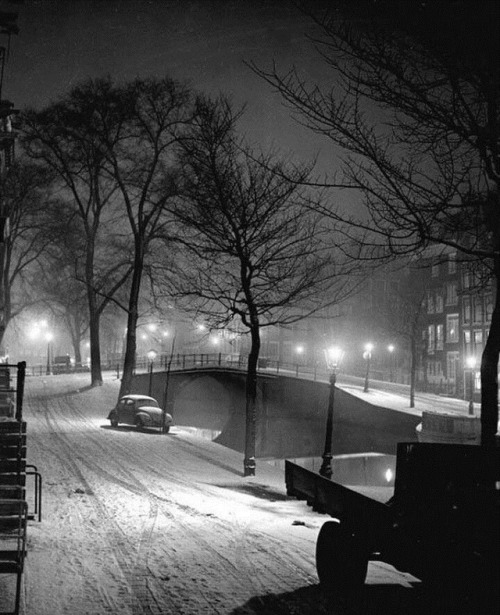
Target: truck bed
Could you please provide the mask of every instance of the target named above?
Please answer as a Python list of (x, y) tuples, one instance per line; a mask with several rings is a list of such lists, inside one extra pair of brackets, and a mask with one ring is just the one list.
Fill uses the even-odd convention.
[(388, 505), (360, 493), (286, 460), (285, 465), (285, 477), (287, 494), (304, 501), (316, 511), (340, 520), (348, 521), (350, 525), (363, 527), (365, 531), (379, 532), (386, 530), (392, 519), (391, 510)]

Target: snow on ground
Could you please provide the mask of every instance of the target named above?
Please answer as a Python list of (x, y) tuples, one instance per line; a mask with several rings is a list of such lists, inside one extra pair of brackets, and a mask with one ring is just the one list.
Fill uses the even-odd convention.
[[(175, 614), (274, 615), (420, 614), (429, 612), (418, 581), (382, 563), (370, 563), (366, 589), (353, 604), (334, 603), (319, 590), (315, 568), (315, 541), (322, 523), (329, 518), (313, 512), (305, 503), (286, 496), (283, 472), (259, 460), (256, 477), (242, 477), (242, 455), (198, 436), (193, 430), (175, 425), (167, 436), (123, 426), (113, 429), (105, 418), (118, 396), (119, 382), (109, 373), (102, 388), (88, 388), (88, 374), (27, 378), (25, 394), (25, 418), (28, 423), (28, 461), (37, 465), (43, 476), (43, 522), (31, 521), (29, 527), (29, 550), (24, 577), (21, 613), (33, 615)], [(14, 584), (13, 576), (0, 578), (0, 610), (8, 608)]]

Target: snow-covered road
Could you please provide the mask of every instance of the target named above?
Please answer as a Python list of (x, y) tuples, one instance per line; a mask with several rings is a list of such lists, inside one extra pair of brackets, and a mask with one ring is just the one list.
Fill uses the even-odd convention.
[[(411, 579), (384, 565), (370, 563), (367, 590), (356, 605), (334, 604), (318, 589), (314, 558), (316, 535), (326, 518), (310, 511), (307, 506), (286, 496), (282, 472), (260, 461), (254, 478), (242, 478), (242, 455), (197, 436), (192, 430), (175, 425), (167, 436), (126, 427), (111, 428), (105, 417), (118, 395), (118, 382), (110, 376), (101, 388), (87, 389), (88, 374), (27, 379), (25, 397), (25, 418), (28, 423), (28, 461), (37, 465), (43, 476), (43, 522), (29, 522), (29, 553), (25, 569), (22, 612), (32, 615), (176, 614), (343, 615), (349, 613), (422, 613), (418, 587), (411, 584)], [(13, 580), (4, 576), (0, 580), (0, 609), (5, 608)]]

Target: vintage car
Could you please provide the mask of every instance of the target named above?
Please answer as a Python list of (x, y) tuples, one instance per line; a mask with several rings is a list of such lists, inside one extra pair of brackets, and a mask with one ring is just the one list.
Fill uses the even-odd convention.
[(135, 425), (139, 429), (150, 427), (162, 428), (164, 424), (164, 431), (168, 432), (173, 421), (172, 417), (169, 413), (164, 413), (155, 399), (149, 396), (137, 394), (131, 394), (121, 397), (116, 406), (110, 412), (107, 418), (111, 421), (111, 426), (116, 427), (119, 423), (131, 425)]

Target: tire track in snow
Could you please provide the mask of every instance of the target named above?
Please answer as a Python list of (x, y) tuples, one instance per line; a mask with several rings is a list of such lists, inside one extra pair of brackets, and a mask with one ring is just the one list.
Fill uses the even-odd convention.
[[(73, 474), (77, 477), (87, 494), (93, 494), (93, 487), (83, 474), (82, 466), (98, 471), (101, 477), (137, 494), (147, 497), (150, 503), (150, 512), (147, 523), (143, 525), (137, 548), (126, 538), (122, 530), (97, 497), (93, 495), (88, 502), (94, 510), (98, 519), (105, 528), (107, 549), (112, 553), (131, 591), (131, 606), (133, 615), (140, 615), (152, 612), (149, 605), (149, 591), (147, 581), (147, 576), (143, 574), (144, 568), (144, 558), (157, 515), (158, 509), (156, 502), (142, 484), (134, 479), (133, 475), (127, 474), (127, 482), (104, 470), (95, 463), (90, 463), (88, 457), (83, 457), (76, 455), (72, 444), (68, 435), (60, 432), (58, 428), (59, 422), (59, 413), (54, 407), (54, 401), (59, 407), (67, 398), (62, 398), (45, 403), (44, 414), (46, 424), (50, 431), (52, 443), (57, 443), (59, 451), (50, 446), (50, 451), (60, 462), (65, 468), (70, 468)], [(135, 557), (131, 560), (131, 554), (136, 551)], [(91, 531), (95, 531), (95, 527), (90, 527)]]

